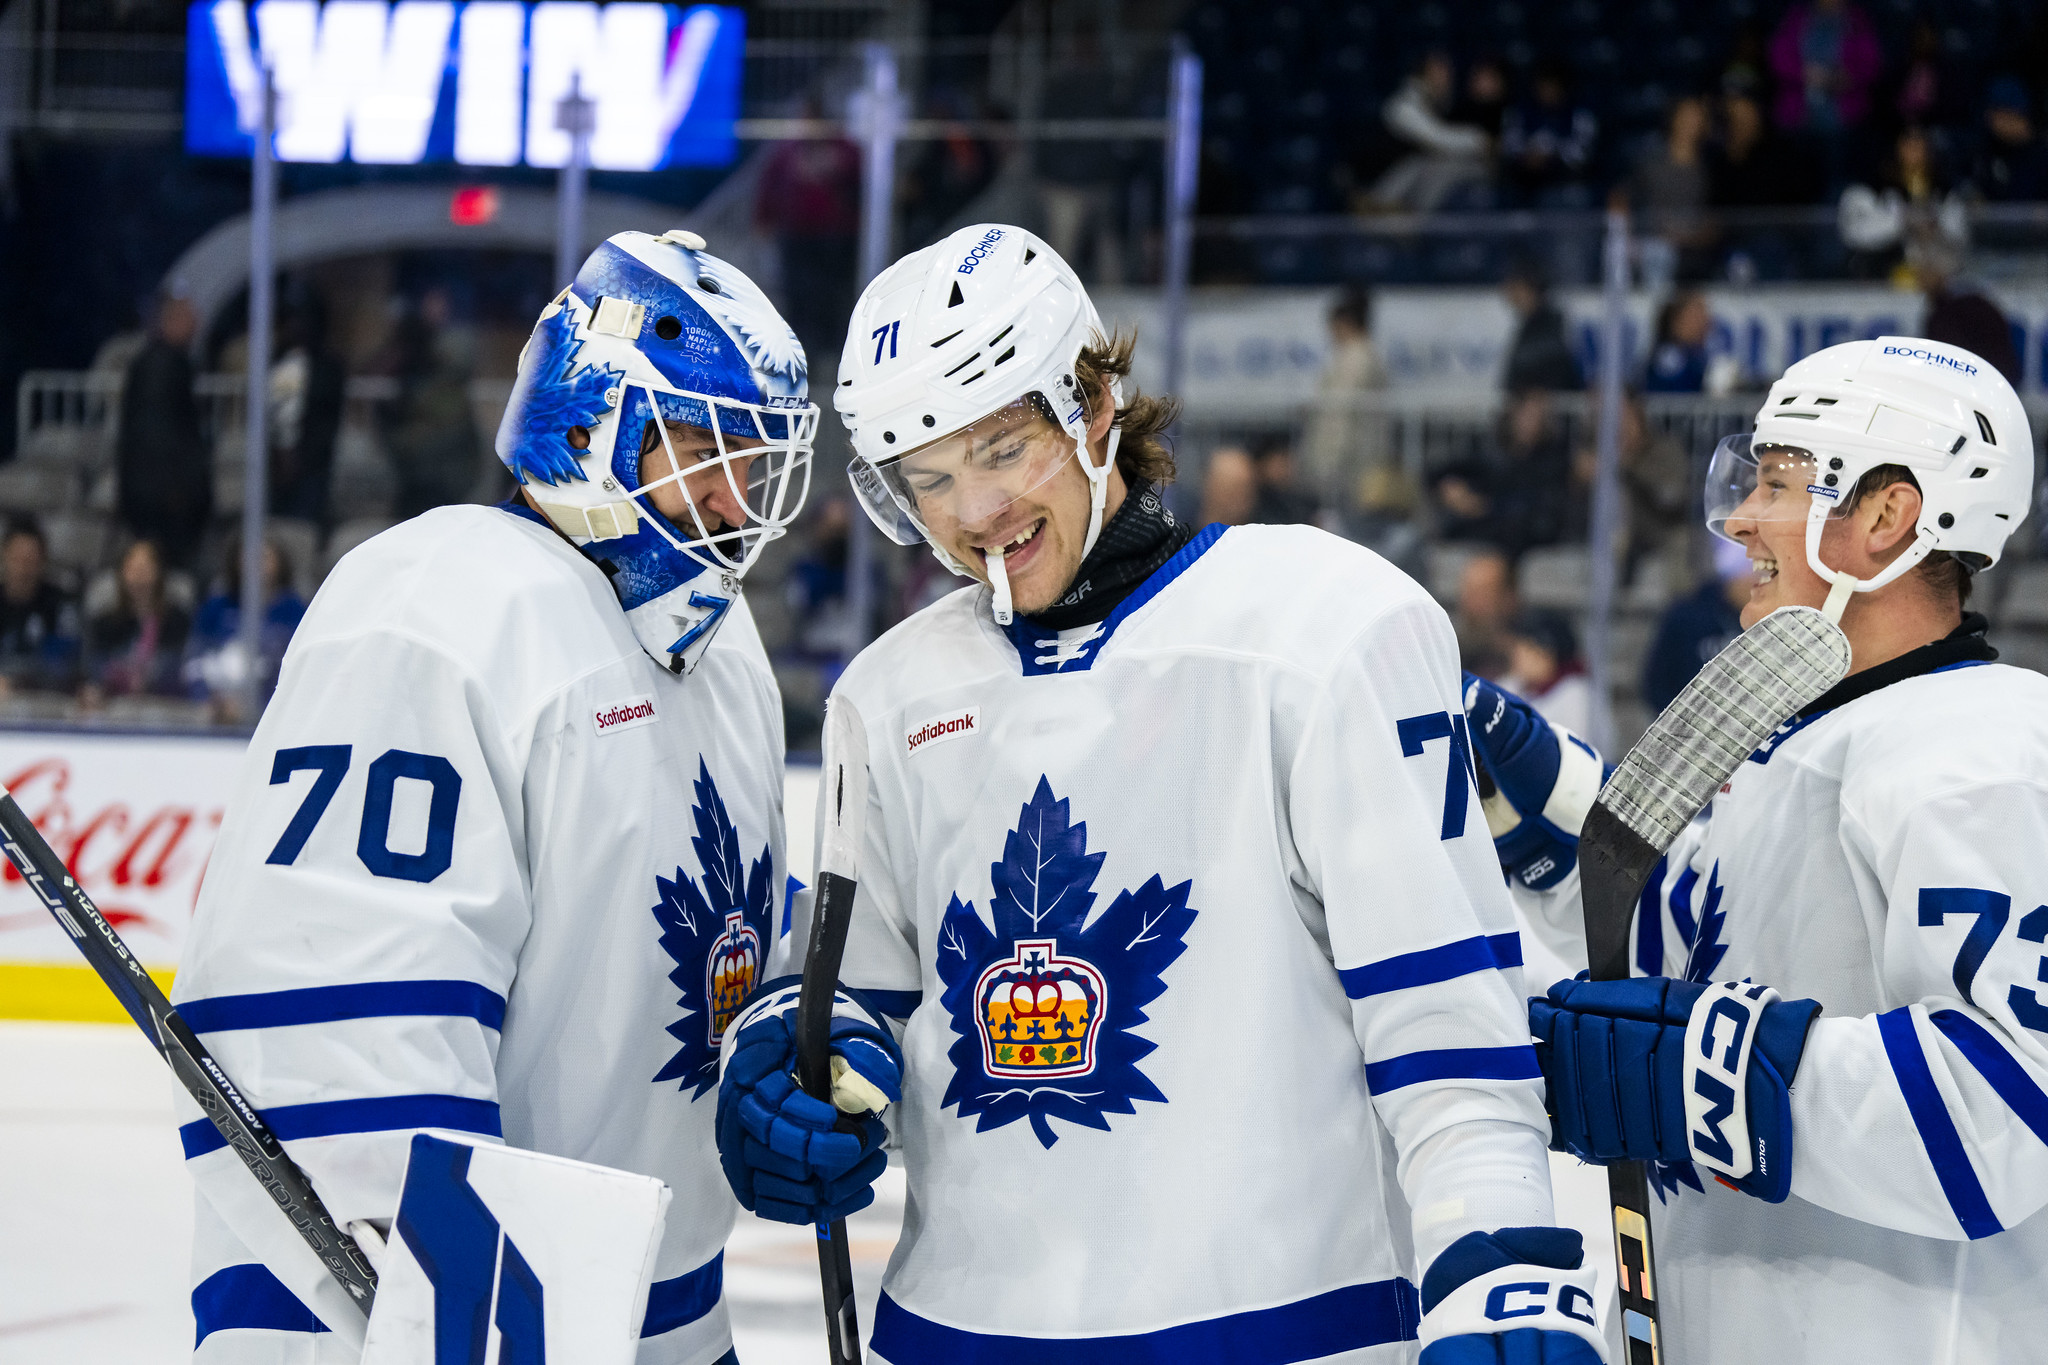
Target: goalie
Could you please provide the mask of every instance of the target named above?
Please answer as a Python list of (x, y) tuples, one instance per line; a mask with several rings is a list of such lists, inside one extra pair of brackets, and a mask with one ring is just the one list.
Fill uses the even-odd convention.
[[(2029, 508), (2034, 462), (2029, 420), (2010, 384), (1976, 355), (1936, 342), (1890, 336), (1831, 347), (1793, 365), (1770, 391), (1753, 431), (1721, 442), (1705, 490), (1709, 527), (1746, 550), (1755, 577), (1743, 626), (1794, 603), (1836, 614), (1853, 650), (1850, 674), (1760, 745), (1651, 874), (1637, 911), (1633, 980), (1560, 982), (1531, 1007), (1560, 1145), (1590, 1160), (1648, 1159), (1659, 1196), (1658, 1265), (1667, 1361), (2040, 1361), (2048, 1338), (2048, 1215), (2048, 916), (2048, 679), (1996, 663), (1983, 616), (1965, 610), (1973, 572), (1992, 565)], [(1569, 962), (1585, 962), (1574, 859), (1578, 829), (1601, 782), (1598, 758), (1512, 696), (1473, 679), (1466, 700), (1475, 747), (1498, 787), (1487, 808), (1503, 864), (1533, 925)]]

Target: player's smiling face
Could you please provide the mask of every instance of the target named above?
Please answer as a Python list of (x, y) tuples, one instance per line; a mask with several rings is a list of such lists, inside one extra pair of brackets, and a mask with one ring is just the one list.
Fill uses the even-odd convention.
[(1752, 570), (1751, 596), (1739, 615), (1745, 630), (1779, 607), (1796, 604), (1817, 607), (1824, 605), (1830, 584), (1812, 569), (1805, 552), (1806, 523), (1813, 496), (1805, 490), (1814, 477), (1815, 465), (1810, 453), (1790, 447), (1763, 447), (1758, 450), (1756, 486), (1726, 522), (1726, 534), (1746, 550)]
[[(1043, 611), (1065, 594), (1081, 564), (1090, 514), (1090, 485), (1079, 464), (1074, 440), (1029, 402), (1019, 402), (961, 432), (911, 452), (893, 471), (909, 489), (931, 539), (984, 583), (989, 580), (989, 550), (1000, 549), (1014, 608), (1024, 616)], [(1101, 460), (1111, 414), (1106, 410), (1090, 424), (1094, 458)], [(1121, 477), (1112, 470), (1104, 521), (1113, 513), (1122, 493)]]

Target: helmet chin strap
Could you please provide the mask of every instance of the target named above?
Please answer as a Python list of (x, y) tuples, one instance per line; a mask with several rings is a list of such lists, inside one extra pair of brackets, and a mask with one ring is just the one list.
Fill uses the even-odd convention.
[(1809, 515), (1806, 531), (1806, 550), (1810, 569), (1832, 585), (1821, 611), (1829, 621), (1838, 625), (1851, 597), (1858, 592), (1868, 593), (1895, 581), (1922, 561), (1936, 547), (1937, 535), (1923, 525), (1919, 528), (1914, 542), (1871, 579), (1863, 580), (1846, 571), (1832, 569), (1822, 560), (1820, 552), (1822, 533), (1829, 509), (1825, 505), (1816, 504)]
[(1104, 521), (1108, 476), (1113, 468), (1121, 434), (1120, 429), (1112, 426), (1108, 434), (1105, 458), (1101, 466), (1097, 467), (1090, 456), (1085, 438), (1077, 441), (1077, 453), (1083, 470), (1090, 483), (1090, 518), (1082, 552), (1083, 560), (1092, 551), (1099, 537)]

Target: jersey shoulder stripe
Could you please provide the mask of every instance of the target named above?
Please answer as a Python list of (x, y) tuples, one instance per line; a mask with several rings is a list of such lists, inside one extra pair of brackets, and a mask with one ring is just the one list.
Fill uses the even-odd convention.
[(1533, 1046), (1523, 1044), (1503, 1047), (1434, 1049), (1418, 1051), (1366, 1064), (1365, 1070), (1368, 1088), (1377, 1095), (1412, 1085), (1437, 1080), (1539, 1080), (1542, 1075)]

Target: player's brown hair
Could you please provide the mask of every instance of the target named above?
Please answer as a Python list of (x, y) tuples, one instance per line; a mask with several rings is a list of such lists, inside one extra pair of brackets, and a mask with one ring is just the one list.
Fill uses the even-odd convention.
[[(1950, 551), (1934, 550), (1910, 573), (1920, 577), (1937, 596), (1952, 595), (1959, 607), (1967, 607), (1976, 567)], [(1898, 464), (1881, 464), (1867, 471), (1860, 477), (1848, 500), (1849, 508), (1859, 506), (1865, 498), (1878, 495), (1894, 484), (1905, 483), (1920, 491), (1920, 485), (1911, 468)]]
[[(1162, 487), (1172, 482), (1177, 471), (1166, 433), (1179, 416), (1179, 401), (1170, 396), (1145, 396), (1125, 382), (1126, 402), (1115, 410), (1114, 424), (1122, 433), (1117, 453), (1117, 466), (1128, 485), (1135, 487), (1141, 480)], [(1111, 378), (1128, 381), (1137, 339), (1135, 332), (1119, 328), (1106, 337), (1097, 332), (1076, 358), (1075, 370), (1090, 418), (1099, 410)]]

